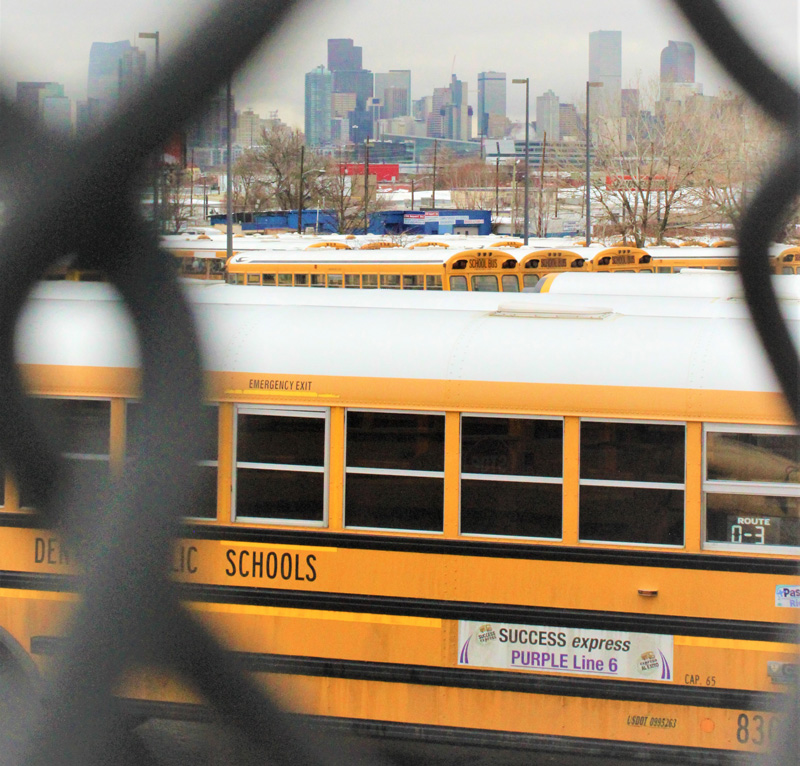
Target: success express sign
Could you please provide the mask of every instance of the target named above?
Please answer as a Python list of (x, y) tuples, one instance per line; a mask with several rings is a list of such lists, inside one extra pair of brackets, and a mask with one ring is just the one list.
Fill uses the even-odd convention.
[(471, 621), (459, 621), (458, 665), (499, 669), (555, 672), (602, 677), (671, 681), (673, 677), (673, 637), (664, 635), (494, 623)]

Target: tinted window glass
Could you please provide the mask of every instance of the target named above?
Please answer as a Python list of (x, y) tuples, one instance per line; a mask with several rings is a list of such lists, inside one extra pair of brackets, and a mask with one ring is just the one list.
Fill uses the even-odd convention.
[(367, 412), (350, 411), (347, 415), (347, 467), (379, 468), (442, 471), (444, 464), (444, 416), (437, 415)]
[(580, 539), (588, 540), (678, 545), (683, 544), (684, 493), (680, 490), (665, 490), (648, 488), (593, 486), (580, 485)]
[(581, 428), (580, 464), (582, 478), (626, 481), (680, 483), (684, 482), (685, 436), (685, 426), (658, 424), (598, 422), (582, 421)]
[(360, 275), (349, 274), (344, 276), (345, 282), (345, 288), (360, 288)]
[(563, 429), (561, 421), (554, 421), (520, 418), (482, 417), (464, 416), (461, 423), (462, 453), (461, 469), (463, 473), (495, 474), (525, 476), (558, 477), (562, 475)]
[(519, 282), (517, 277), (513, 275), (503, 275), (502, 278), (502, 287), (504, 292), (519, 292)]
[(434, 532), (443, 530), (443, 480), (439, 478), (413, 477), (390, 475), (369, 475), (348, 473), (346, 487), (345, 519), (348, 526), (417, 530)]
[(562, 484), (485, 481), (463, 479), (461, 483), (461, 533), (556, 538), (560, 538), (562, 533)]
[(450, 276), (450, 291), (467, 291), (467, 280), (465, 276), (458, 275), (460, 276)]
[(426, 278), (426, 289), (431, 290), (442, 290), (442, 277), (439, 275), (427, 275)]
[(798, 454), (798, 437), (790, 434), (768, 434), (707, 432), (706, 453), (707, 476), (708, 480), (728, 480), (753, 482), (800, 483), (800, 460)]
[(237, 468), (236, 506), (237, 517), (248, 517), (311, 521), (322, 521), (324, 517), (324, 474), (298, 471), (264, 470), (241, 468)]
[(377, 274), (363, 274), (362, 277), (362, 288), (367, 289), (377, 289)]
[(308, 279), (309, 275), (305, 274), (294, 274), (294, 286), (308, 286)]
[(400, 289), (401, 284), (400, 275), (380, 275), (380, 284), (381, 288), (388, 289)]
[(237, 462), (268, 463), (290, 465), (323, 466), (325, 451), (325, 418), (289, 417), (240, 413), (238, 417), (237, 450)]
[(34, 407), (44, 423), (48, 425), (47, 431), (55, 436), (57, 449), (63, 453), (94, 455), (108, 455), (110, 435), (110, 401), (70, 399), (40, 398), (34, 400)]
[[(199, 446), (198, 460), (211, 461), (216, 461), (218, 457), (218, 408), (215, 404), (202, 407), (200, 415), (201, 419), (200, 423), (202, 434)], [(135, 401), (128, 401), (126, 407), (126, 422), (128, 437), (128, 445), (134, 431), (140, 427), (142, 409), (140, 403)]]
[(403, 289), (408, 289), (421, 290), (424, 286), (424, 280), (422, 275), (403, 275), (402, 281)]
[(472, 278), (472, 291), (482, 291), (495, 292), (499, 291), (497, 276), (491, 275), (474, 275)]

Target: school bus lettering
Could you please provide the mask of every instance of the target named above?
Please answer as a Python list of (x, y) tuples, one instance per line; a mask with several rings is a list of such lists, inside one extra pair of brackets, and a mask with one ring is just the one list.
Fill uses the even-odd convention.
[(308, 380), (290, 379), (263, 379), (249, 378), (248, 388), (252, 390), (267, 390), (297, 392), (310, 391), (312, 386), (312, 381)]
[(308, 554), (303, 561), (300, 554), (283, 553), (258, 551), (229, 549), (226, 553), (226, 558), (228, 562), (225, 572), (229, 577), (239, 576), (246, 578), (261, 578), (314, 582), (317, 576), (314, 564), (317, 557), (313, 554)]
[(49, 564), (69, 565), (75, 561), (72, 553), (57, 537), (36, 537), (34, 543), (34, 559), (35, 563), (40, 564), (44, 563)]
[(198, 551), (196, 547), (192, 545), (187, 547), (182, 545), (177, 547), (174, 553), (172, 568), (172, 572), (177, 573), (186, 573), (193, 574), (197, 572), (197, 563)]
[(647, 723), (650, 717), (646, 715), (631, 715), (627, 716), (627, 720), (626, 722), (628, 726), (639, 727), (647, 726)]

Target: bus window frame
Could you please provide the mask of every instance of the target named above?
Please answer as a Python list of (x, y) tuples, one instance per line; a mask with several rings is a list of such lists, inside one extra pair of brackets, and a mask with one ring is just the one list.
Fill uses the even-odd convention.
[(789, 426), (775, 426), (756, 424), (704, 423), (702, 439), (702, 475), (701, 546), (703, 550), (736, 553), (740, 555), (781, 555), (785, 554), (797, 556), (800, 546), (766, 545), (760, 546), (708, 540), (707, 494), (737, 494), (755, 496), (771, 496), (775, 497), (800, 496), (800, 484), (790, 484), (782, 482), (748, 481), (729, 479), (707, 479), (707, 436), (708, 432), (717, 433), (778, 435), (800, 437), (800, 429)]
[[(344, 442), (342, 446), (342, 529), (346, 531), (369, 532), (379, 532), (403, 535), (432, 535), (444, 537), (446, 526), (445, 512), (446, 508), (445, 479), (447, 468), (447, 455), (448, 447), (445, 420), (446, 416), (445, 411), (433, 410), (414, 410), (384, 409), (357, 407), (346, 407), (344, 414)], [(347, 453), (347, 415), (351, 412), (376, 413), (383, 415), (389, 414), (439, 416), (443, 419), (444, 436), (443, 449), (443, 467), (441, 471), (384, 468), (356, 467), (348, 468)], [(347, 476), (348, 472), (355, 475), (374, 475), (428, 478), (439, 478), (442, 483), (442, 506), (441, 510), (442, 530), (428, 530), (405, 528), (359, 526), (347, 524)], [(460, 436), (459, 438), (459, 455), (460, 453)]]
[[(486, 538), (517, 541), (532, 541), (552, 544), (564, 542), (565, 514), (564, 489), (564, 474), (566, 455), (565, 417), (554, 415), (534, 415), (495, 413), (481, 413), (476, 411), (460, 412), (458, 451), (459, 457), (458, 466), (458, 535), (468, 538)], [(562, 445), (560, 477), (524, 476), (508, 474), (466, 473), (461, 470), (463, 455), (463, 433), (462, 422), (464, 417), (530, 420), (536, 420), (561, 423), (561, 433)], [(462, 515), (461, 502), (463, 493), (461, 484), (464, 479), (482, 481), (495, 481), (557, 485), (561, 485), (561, 535), (557, 537), (536, 537), (524, 535), (506, 535), (476, 532), (464, 532), (462, 528)]]
[[(629, 547), (638, 549), (645, 548), (667, 548), (671, 550), (685, 549), (687, 542), (687, 504), (686, 481), (689, 468), (687, 461), (688, 457), (688, 421), (676, 421), (644, 419), (588, 417), (579, 417), (578, 451), (578, 490), (577, 505), (578, 541), (579, 545), (596, 545)], [(580, 455), (582, 434), (579, 426), (584, 422), (617, 423), (632, 425), (663, 425), (684, 427), (684, 449), (683, 472), (684, 479), (682, 483), (583, 478), (581, 474)], [(683, 534), (682, 541), (678, 543), (655, 543), (613, 540), (597, 540), (580, 536), (580, 493), (583, 486), (599, 486), (639, 489), (651, 489), (683, 492)]]
[[(329, 523), (330, 462), (331, 444), (331, 409), (323, 407), (295, 407), (263, 404), (235, 403), (233, 409), (233, 420), (231, 453), (232, 463), (231, 486), (231, 523), (327, 528)], [(321, 472), (318, 466), (299, 466), (279, 464), (259, 464), (247, 463), (241, 467), (250, 468), (254, 466), (270, 466), (259, 470), (288, 471), (310, 473), (321, 473), (323, 477), (323, 512), (321, 520), (305, 520), (264, 517), (240, 516), (237, 513), (238, 460), (238, 427), (240, 414), (279, 417), (287, 417), (324, 419), (324, 463)]]

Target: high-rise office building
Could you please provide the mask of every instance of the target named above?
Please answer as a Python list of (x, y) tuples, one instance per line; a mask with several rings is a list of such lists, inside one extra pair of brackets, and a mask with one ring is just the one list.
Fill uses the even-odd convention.
[(146, 79), (146, 54), (137, 47), (131, 47), (123, 51), (118, 63), (118, 94), (120, 99), (127, 98), (138, 90), (144, 83)]
[(328, 70), (332, 72), (343, 71), (353, 71), (362, 69), (362, 48), (359, 46), (354, 46), (352, 39), (328, 39)]
[(460, 80), (453, 74), (448, 88), (434, 90), (434, 111), (436, 103), (436, 94), (439, 90), (444, 91), (441, 95), (442, 106), (439, 111), (442, 116), (442, 124), (441, 129), (443, 138), (462, 141), (468, 141), (471, 137), (471, 117), (468, 102), (468, 87), (466, 82)]
[(590, 32), (589, 45), (589, 81), (602, 83), (602, 88), (591, 88), (590, 94), (591, 113), (608, 117), (620, 117), (621, 87), (621, 60), (622, 56), (621, 31), (600, 31)]
[(491, 138), (503, 138), (502, 132), (496, 136), (496, 130), (490, 130), (490, 125), (495, 126), (504, 124), (504, 119), (498, 121), (497, 117), (505, 118), (507, 105), (506, 94), (506, 73), (490, 71), (478, 73), (478, 132), (480, 136)]
[(404, 104), (400, 104), (398, 100), (392, 108), (401, 110), (391, 114), (382, 114), (382, 118), (387, 119), (411, 114), (411, 70), (391, 70), (387, 73), (375, 73), (374, 78), (374, 96), (380, 99), (385, 108), (390, 99), (387, 96), (386, 91), (391, 88), (396, 91), (391, 99), (399, 99), (397, 92), (404, 90), (406, 95)]
[(680, 100), (681, 94), (687, 92), (702, 92), (702, 88), (687, 87), (687, 84), (695, 84), (695, 53), (693, 45), (689, 42), (669, 41), (668, 46), (662, 50), (660, 60), (660, 101), (676, 99)]
[(547, 142), (555, 142), (560, 140), (560, 105), (558, 96), (550, 89), (546, 93), (536, 98), (536, 134), (538, 139), (542, 140), (546, 134)]
[(63, 84), (51, 82), (18, 82), (16, 90), (16, 103), (19, 109), (32, 120), (41, 120), (48, 127), (61, 133), (70, 133), (72, 128), (71, 107), (71, 100), (65, 96)]
[(667, 46), (662, 50), (660, 60), (660, 83), (695, 83), (695, 51), (693, 46), (690, 42), (669, 41)]
[(331, 139), (332, 73), (323, 66), (320, 65), (305, 75), (305, 138), (308, 145), (314, 147), (330, 143)]
[(119, 95), (119, 63), (123, 53), (132, 48), (131, 43), (127, 40), (109, 43), (97, 42), (92, 44), (90, 51), (87, 88), (87, 98), (97, 100), (100, 114), (105, 115), (117, 102)]
[[(207, 107), (201, 116), (193, 121), (187, 129), (187, 139), (186, 143), (188, 147), (207, 147), (215, 149), (224, 149), (227, 145), (228, 126), (227, 109), (227, 95), (224, 89), (212, 97)], [(232, 123), (230, 127), (233, 132), (237, 129), (236, 120), (235, 99), (231, 96)]]
[(584, 128), (575, 105), (571, 103), (559, 103), (559, 134), (562, 140), (566, 139), (583, 140), (584, 134)]

